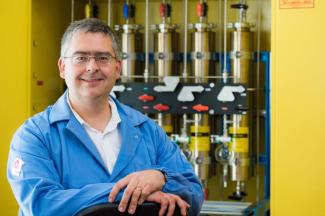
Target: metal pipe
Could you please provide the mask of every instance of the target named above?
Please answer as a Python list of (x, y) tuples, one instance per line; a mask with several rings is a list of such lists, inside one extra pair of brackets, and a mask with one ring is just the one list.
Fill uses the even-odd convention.
[(163, 114), (162, 113), (158, 113), (157, 116), (157, 124), (161, 126), (163, 126)]
[[(223, 69), (222, 74), (224, 84), (225, 83), (227, 83), (228, 76), (227, 67), (227, 0), (224, 0), (224, 26), (223, 24), (224, 36), (223, 57)], [(228, 186), (228, 182), (227, 177), (228, 179), (228, 164), (224, 164), (223, 167), (223, 184), (224, 188), (227, 188)], [(228, 122), (228, 118), (227, 114), (224, 114), (223, 117), (223, 135), (226, 139), (228, 136), (228, 128), (227, 126)], [(228, 143), (224, 141), (223, 145), (228, 148)]]
[(226, 188), (227, 188), (228, 184), (228, 178), (227, 180), (228, 176), (228, 164), (224, 164), (223, 167), (223, 180), (222, 178), (223, 182), (223, 187)]
[(260, 192), (259, 194), (260, 188), (260, 175), (259, 168), (260, 144), (259, 139), (260, 141), (260, 125), (259, 120), (260, 100), (260, 82), (259, 84), (260, 78), (260, 40), (261, 34), (260, 36), (261, 18), (261, 4), (259, 0), (258, 3), (258, 7), (257, 5), (258, 10), (257, 19), (257, 62), (256, 85), (256, 89), (258, 89), (256, 92), (256, 110), (257, 112), (255, 116), (257, 116), (256, 123), (256, 150), (257, 154), (256, 167), (256, 201), (259, 202), (260, 200)]
[[(185, 80), (186, 79), (188, 75), (187, 68), (187, 44), (188, 24), (188, 0), (184, 0), (184, 44), (183, 51), (184, 49), (183, 58), (183, 65), (184, 63), (182, 76)], [(181, 136), (187, 137), (188, 136), (187, 127), (187, 115), (185, 114), (184, 113), (182, 117), (183, 119), (183, 127), (181, 132)], [(183, 149), (187, 149), (188, 147), (188, 143), (183, 143)]]
[(188, 28), (187, 24), (188, 20), (188, 0), (184, 0), (184, 50), (183, 63), (184, 61), (183, 75), (182, 73), (183, 78), (187, 78), (188, 74), (187, 69), (187, 40)]
[[(221, 56), (222, 50), (222, 32), (220, 29), (218, 32), (217, 30), (218, 39), (217, 50), (220, 54)], [(218, 24), (216, 25), (221, 26), (222, 26), (222, 1), (218, 1)], [(222, 75), (222, 64), (219, 64), (219, 71), (221, 72), (220, 74)]]
[(227, 114), (224, 114), (223, 117), (223, 137), (227, 138), (228, 136), (228, 130), (227, 125), (228, 123)]
[[(187, 125), (189, 122), (187, 114), (183, 114), (182, 119), (183, 117), (183, 123), (181, 131), (181, 136), (184, 137), (189, 137), (189, 135), (187, 129)], [(184, 149), (188, 149), (188, 144), (190, 143), (186, 142), (188, 143), (183, 143), (183, 144), (182, 148)]]
[(236, 193), (238, 197), (241, 197), (241, 183), (242, 182), (238, 181), (236, 183)]
[(145, 37), (145, 67), (143, 75), (144, 77), (145, 82), (148, 82), (149, 74), (149, 0), (146, 0), (146, 18)]
[(112, 4), (111, 0), (108, 0), (108, 18), (107, 22), (108, 20), (108, 25), (111, 26), (112, 26), (111, 19)]
[[(228, 130), (227, 126), (228, 122), (227, 114), (224, 114), (223, 117), (223, 137), (226, 139), (228, 139)], [(223, 184), (224, 188), (227, 188), (228, 184), (228, 179), (227, 181), (228, 175), (228, 164), (224, 164), (223, 167)], [(227, 149), (228, 147), (228, 142), (224, 142), (223, 144)]]
[(226, 59), (227, 55), (227, 0), (224, 0), (224, 45), (223, 68), (222, 77), (223, 75), (223, 82), (226, 83), (227, 81), (228, 74), (227, 69), (227, 57)]
[(74, 0), (71, 0), (71, 22), (75, 21), (74, 20)]
[[(241, 10), (240, 8), (239, 18), (239, 22), (246, 22), (246, 9), (242, 8)], [(241, 0), (240, 3), (246, 5), (246, 0)]]

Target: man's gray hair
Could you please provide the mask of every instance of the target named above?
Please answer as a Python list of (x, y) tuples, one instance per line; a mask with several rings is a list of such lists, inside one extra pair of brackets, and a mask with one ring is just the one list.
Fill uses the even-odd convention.
[(72, 22), (68, 27), (62, 37), (61, 42), (61, 58), (62, 56), (63, 58), (67, 51), (69, 43), (70, 43), (72, 38), (74, 34), (78, 32), (91, 33), (101, 33), (105, 35), (110, 37), (112, 41), (112, 47), (115, 54), (117, 58), (120, 58), (120, 53), (119, 40), (115, 32), (106, 24), (100, 20), (95, 18), (90, 18)]

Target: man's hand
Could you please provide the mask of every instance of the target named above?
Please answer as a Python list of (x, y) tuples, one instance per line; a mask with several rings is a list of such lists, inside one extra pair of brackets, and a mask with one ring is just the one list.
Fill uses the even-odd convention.
[(120, 190), (126, 187), (122, 198), (119, 205), (119, 211), (124, 212), (130, 200), (130, 204), (128, 210), (129, 213), (132, 214), (134, 213), (138, 204), (142, 204), (150, 194), (154, 193), (153, 192), (161, 190), (165, 183), (165, 177), (161, 171), (157, 170), (144, 170), (146, 171), (141, 171), (130, 174), (125, 177), (117, 182), (114, 186), (109, 196), (109, 202), (114, 202), (115, 199)]
[(173, 194), (161, 192), (162, 191), (157, 191), (148, 196), (146, 200), (152, 202), (160, 203), (161, 207), (159, 212), (159, 216), (163, 216), (168, 208), (167, 215), (168, 216), (172, 216), (174, 213), (175, 208), (176, 204), (179, 206), (181, 215), (184, 216), (186, 216), (186, 212), (190, 205), (178, 196)]

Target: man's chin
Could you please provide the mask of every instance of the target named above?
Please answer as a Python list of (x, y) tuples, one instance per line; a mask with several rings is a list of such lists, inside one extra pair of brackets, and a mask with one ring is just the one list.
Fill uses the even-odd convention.
[(87, 99), (91, 99), (106, 98), (108, 95), (108, 93), (104, 92), (105, 93), (101, 92), (89, 92), (85, 94), (84, 93), (84, 97), (89, 98)]

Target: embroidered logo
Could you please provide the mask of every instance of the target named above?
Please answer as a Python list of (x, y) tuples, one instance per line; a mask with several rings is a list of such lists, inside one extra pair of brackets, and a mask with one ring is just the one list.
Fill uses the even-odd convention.
[(24, 163), (24, 161), (19, 158), (16, 158), (13, 163), (12, 170), (11, 170), (13, 175), (18, 176), (20, 175), (21, 170)]

